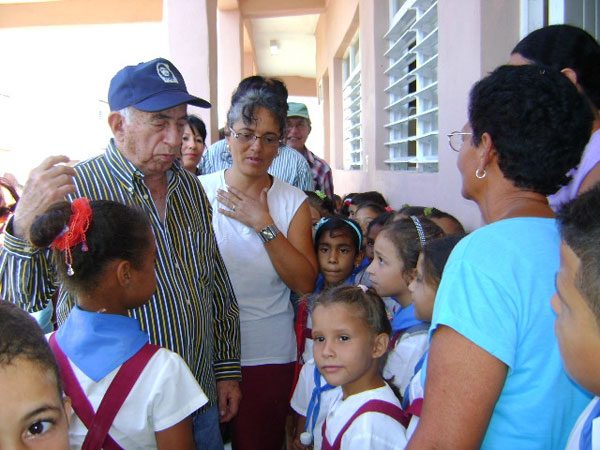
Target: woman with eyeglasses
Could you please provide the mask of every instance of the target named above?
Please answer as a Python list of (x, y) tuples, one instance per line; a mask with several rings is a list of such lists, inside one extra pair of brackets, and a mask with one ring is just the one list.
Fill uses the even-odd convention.
[(549, 302), (555, 290), (555, 275), (559, 266), (559, 236), (554, 217), (546, 197), (567, 181), (566, 172), (579, 161), (590, 134), (593, 116), (575, 87), (558, 71), (530, 65), (526, 66), (501, 66), (471, 89), (467, 123), (462, 130), (451, 134), (451, 145), (458, 153), (457, 165), (462, 177), (462, 196), (477, 203), (486, 224), (463, 239), (454, 249), (446, 265), (438, 292), (430, 330), (430, 349), (426, 367), (425, 394), (419, 424), (407, 448), (558, 449), (564, 449), (571, 428), (591, 397), (570, 381), (563, 367), (553, 327), (555, 317)]
[(230, 169), (199, 177), (213, 208), (213, 222), (218, 246), (229, 272), (240, 310), (242, 380), (241, 384), (242, 398), (237, 416), (232, 420), (232, 443), (234, 449), (251, 449), (280, 450), (283, 444), (285, 423), (293, 380), (296, 351), (290, 290), (302, 294), (313, 292), (318, 270), (311, 235), (311, 218), (308, 203), (304, 192), (270, 175), (267, 171), (278, 152), (284, 129), (287, 111), (287, 99), (282, 96), (276, 80), (264, 79), (263, 83), (255, 84), (246, 89), (241, 85), (232, 97), (232, 103), (227, 118), (226, 140), (234, 164)]

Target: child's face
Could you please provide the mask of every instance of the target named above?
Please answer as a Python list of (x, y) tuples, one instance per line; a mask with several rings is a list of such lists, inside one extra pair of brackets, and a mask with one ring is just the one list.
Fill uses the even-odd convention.
[(325, 231), (321, 236), (318, 245), (317, 252), (320, 271), (324, 278), (326, 286), (334, 286), (343, 282), (350, 276), (355, 265), (360, 263), (361, 254), (356, 252), (356, 248), (352, 239), (345, 230)]
[(69, 449), (68, 432), (71, 409), (69, 398), (62, 399), (58, 391), (55, 375), (48, 369), (35, 362), (20, 357), (15, 359), (9, 364), (0, 367), (0, 435), (0, 449), (43, 449), (63, 450)]
[(415, 278), (411, 282), (408, 287), (411, 294), (415, 310), (415, 315), (417, 319), (429, 322), (431, 321), (437, 288), (436, 286), (431, 286), (426, 280), (424, 268), (424, 257), (422, 252), (419, 256), (417, 265)]
[(354, 216), (354, 220), (358, 222), (362, 230), (363, 236), (367, 236), (367, 229), (370, 222), (377, 217), (377, 213), (370, 208), (364, 207), (366, 208), (361, 208), (357, 210)]
[(351, 219), (355, 219), (356, 210), (358, 209), (358, 206), (353, 204), (350, 204), (348, 208), (349, 218)]
[(374, 258), (374, 246), (375, 240), (377, 236), (383, 227), (383, 225), (376, 224), (372, 226), (368, 232), (366, 242), (367, 240), (366, 251), (366, 256), (371, 262)]
[(315, 308), (312, 315), (313, 324), (312, 335), (314, 342), (314, 357), (317, 366), (329, 384), (342, 387), (345, 397), (370, 389), (370, 375), (373, 371), (377, 372), (377, 359), (384, 354), (387, 343), (378, 342), (382, 339), (374, 336), (365, 321), (353, 307), (342, 303), (337, 303), (324, 306), (320, 305)]
[(551, 299), (551, 304), (557, 316), (555, 323), (555, 331), (564, 365), (567, 372), (573, 379), (585, 389), (596, 395), (600, 395), (600, 327), (593, 312), (577, 288), (575, 282), (577, 272), (581, 264), (580, 260), (570, 247), (563, 242), (560, 247), (561, 263), (556, 279), (556, 285), (557, 291)]
[(384, 297), (390, 296), (396, 297), (400, 302), (404, 296), (410, 298), (408, 289), (408, 285), (412, 279), (408, 279), (405, 273), (405, 268), (404, 263), (398, 253), (394, 244), (388, 239), (386, 235), (380, 233), (375, 240), (374, 249), (374, 258), (367, 270), (372, 284), (379, 296)]

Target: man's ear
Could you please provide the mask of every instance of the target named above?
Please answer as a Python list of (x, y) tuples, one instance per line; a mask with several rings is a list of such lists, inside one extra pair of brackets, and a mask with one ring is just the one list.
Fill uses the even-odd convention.
[(373, 349), (373, 358), (378, 358), (384, 355), (387, 351), (390, 339), (389, 335), (385, 333), (380, 333), (375, 337)]
[(116, 271), (117, 277), (118, 282), (120, 286), (124, 287), (128, 287), (131, 283), (132, 269), (131, 264), (128, 260), (123, 260), (118, 263)]
[(122, 142), (125, 131), (125, 127), (126, 123), (125, 118), (122, 114), (117, 111), (114, 111), (109, 114), (108, 118), (108, 122), (114, 137), (117, 142)]

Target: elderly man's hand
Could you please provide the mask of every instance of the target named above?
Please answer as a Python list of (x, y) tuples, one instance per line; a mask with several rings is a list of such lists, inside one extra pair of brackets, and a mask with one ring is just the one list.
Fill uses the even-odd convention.
[(240, 401), (242, 396), (240, 387), (238, 381), (225, 380), (217, 382), (218, 406), (219, 408), (220, 422), (228, 422), (237, 414)]
[(72, 177), (77, 174), (72, 167), (62, 164), (71, 161), (65, 156), (52, 156), (45, 159), (40, 166), (34, 169), (30, 174), (16, 208), (13, 223), (13, 233), (17, 238), (28, 239), (30, 227), (37, 216), (44, 213), (50, 205), (64, 199), (65, 195), (75, 192), (75, 188)]

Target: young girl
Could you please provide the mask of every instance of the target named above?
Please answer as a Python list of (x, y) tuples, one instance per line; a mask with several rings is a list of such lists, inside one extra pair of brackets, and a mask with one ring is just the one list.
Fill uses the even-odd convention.
[(42, 449), (65, 450), (69, 448), (68, 432), (71, 409), (70, 399), (63, 396), (58, 367), (42, 331), (33, 318), (14, 304), (4, 301), (0, 302), (0, 449)]
[(298, 341), (298, 362), (302, 364), (312, 358), (311, 320), (309, 313), (314, 296), (324, 289), (342, 284), (354, 284), (354, 271), (360, 263), (363, 255), (362, 249), (362, 236), (360, 228), (356, 222), (341, 216), (335, 216), (328, 218), (324, 218), (317, 224), (315, 232), (315, 245), (320, 273), (317, 280), (315, 290), (312, 295), (301, 300), (296, 323), (296, 333)]
[(315, 363), (329, 384), (342, 387), (329, 409), (322, 429), (323, 449), (403, 449), (407, 443), (403, 423), (405, 417), (399, 406), (399, 402), (392, 390), (383, 379), (380, 372), (380, 359), (386, 354), (391, 332), (391, 328), (382, 299), (371, 289), (364, 287), (339, 286), (325, 291), (315, 299), (312, 314)]
[(391, 342), (391, 350), (387, 358), (383, 373), (386, 380), (390, 381), (398, 390), (402, 394), (414, 372), (414, 367), (427, 348), (427, 333), (429, 325), (415, 318), (411, 295), (408, 286), (413, 280), (420, 251), (426, 243), (443, 235), (442, 230), (431, 221), (412, 216), (387, 225), (377, 236), (374, 247), (374, 259), (368, 269), (372, 285), (380, 296), (393, 297), (399, 303), (392, 320), (393, 335)]
[[(321, 398), (320, 388), (326, 384), (316, 369), (313, 359), (312, 321), (309, 313), (314, 297), (324, 289), (344, 284), (353, 284), (355, 269), (362, 259), (362, 234), (357, 223), (342, 216), (334, 216), (330, 218), (323, 218), (317, 225), (315, 235), (315, 243), (320, 271), (315, 292), (310, 296), (301, 300), (296, 321), (296, 334), (298, 341), (298, 354), (296, 372), (298, 379), (291, 402), (291, 406), (298, 415), (296, 422), (296, 448), (303, 448), (300, 444), (300, 434), (304, 431), (319, 433), (321, 428), (316, 427), (319, 408), (311, 415), (315, 418), (307, 424), (305, 422), (309, 409), (311, 399), (316, 385), (318, 394), (313, 401), (320, 405), (320, 410), (325, 412), (326, 398)], [(314, 449), (320, 448), (320, 441), (319, 436), (315, 436)]]
[[(415, 277), (409, 286), (413, 301), (415, 318), (430, 324), (432, 317), (435, 298), (445, 265), (451, 252), (464, 235), (448, 235), (426, 244), (420, 253), (417, 264)], [(423, 365), (427, 355), (427, 350), (414, 367), (413, 375), (410, 380), (408, 385), (403, 394), (402, 408), (408, 413), (412, 414), (411, 420), (407, 430), (407, 438), (410, 439), (414, 430), (417, 426), (423, 401), (424, 389), (424, 374)]]
[(190, 415), (208, 401), (183, 360), (173, 352), (148, 344), (148, 334), (140, 329), (140, 320), (128, 317), (129, 310), (145, 304), (156, 289), (155, 259), (156, 245), (147, 216), (143, 212), (113, 201), (91, 201), (80, 197), (71, 204), (64, 202), (53, 206), (31, 226), (31, 242), (38, 247), (52, 246), (57, 271), (66, 288), (77, 300), (77, 304), (62, 327), (50, 337), (50, 344), (60, 366), (66, 394), (71, 397), (75, 414), (72, 419), (69, 432), (72, 446), (87, 448), (194, 449)]
[(354, 219), (360, 224), (361, 230), (363, 234), (363, 237), (366, 241), (368, 227), (371, 222), (378, 216), (386, 212), (392, 212), (380, 205), (375, 203), (364, 203), (359, 205), (355, 213)]

